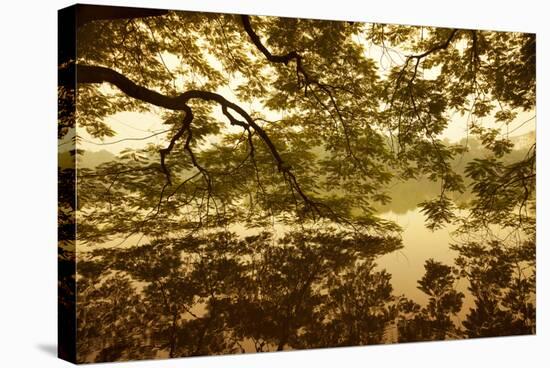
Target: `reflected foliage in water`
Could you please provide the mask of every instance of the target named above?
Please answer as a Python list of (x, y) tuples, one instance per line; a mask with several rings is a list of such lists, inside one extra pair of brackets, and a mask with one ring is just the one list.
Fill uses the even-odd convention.
[[(182, 239), (163, 240), (125, 250), (106, 249), (93, 251), (88, 260), (79, 261), (78, 320), (80, 345), (79, 354), (97, 362), (113, 359), (116, 350), (117, 358), (130, 359), (135, 356), (137, 345), (148, 354), (166, 354), (170, 357), (252, 351), (264, 351), (311, 347), (373, 343), (381, 342), (384, 326), (393, 316), (388, 304), (393, 300), (389, 274), (375, 270), (374, 257), (401, 248), (399, 239), (390, 237), (364, 236), (323, 231), (302, 231), (287, 234), (276, 242), (268, 232), (242, 238), (227, 232), (216, 232), (201, 237), (193, 236)], [(340, 334), (343, 325), (347, 331), (345, 335)]]
[[(394, 295), (390, 274), (376, 265), (376, 257), (401, 249), (400, 239), (393, 237), (365, 236), (316, 229), (289, 232), (277, 240), (270, 231), (244, 237), (225, 231), (157, 241), (126, 249), (100, 249), (92, 251), (78, 263), (78, 316), (79, 356), (88, 361), (123, 360), (148, 357), (171, 357), (359, 345), (534, 333), (534, 275), (525, 269), (533, 259), (533, 242), (527, 242), (512, 251), (505, 251), (497, 244), (485, 247), (475, 243), (456, 246), (460, 254), (454, 267), (430, 259), (425, 262), (425, 274), (418, 282), (418, 288), (429, 297), (427, 305), (421, 306), (401, 295)], [(462, 309), (464, 294), (454, 288), (459, 278), (467, 279), (476, 302), (464, 321), (456, 322), (456, 315)]]
[(463, 323), (465, 334), (469, 337), (484, 337), (528, 334), (535, 333), (536, 310), (535, 301), (535, 239), (531, 238), (512, 247), (507, 247), (503, 243), (495, 241), (488, 244), (470, 243), (454, 247), (461, 253), (456, 262), (460, 269), (461, 276), (466, 278), (469, 282), (469, 290), (475, 299), (475, 308), (470, 309), (466, 319)]

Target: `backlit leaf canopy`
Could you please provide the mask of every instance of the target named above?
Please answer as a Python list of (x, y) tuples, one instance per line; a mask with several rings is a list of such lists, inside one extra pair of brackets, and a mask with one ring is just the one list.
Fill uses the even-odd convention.
[[(533, 333), (535, 328), (535, 144), (518, 149), (508, 134), (534, 119), (536, 35), (522, 33), (144, 9), (79, 6), (76, 23), (77, 41), (76, 58), (60, 53), (59, 72), (59, 137), (78, 146), (59, 159), (61, 284), (65, 309), (72, 312), (77, 292), (78, 320), (66, 327), (82, 336), (77, 350), (81, 361), (102, 361), (386, 343), (389, 330), (397, 332), (396, 342)], [(393, 188), (401, 183), (425, 186), (428, 194), (404, 189), (405, 206), (419, 206), (431, 231), (454, 231), (451, 249), (457, 256), (454, 267), (430, 258), (424, 263), (425, 275), (414, 284), (427, 300), (424, 306), (395, 293), (391, 275), (377, 259), (403, 248), (399, 225), (378, 214), (399, 200)], [(146, 131), (145, 117), (160, 116), (163, 127), (139, 139), (118, 133), (111, 120), (130, 112), (132, 129)], [(81, 144), (109, 145), (118, 143), (129, 145), (96, 164), (80, 163)], [(464, 134), (452, 142), (445, 137), (456, 116), (462, 116)], [(77, 232), (78, 274), (69, 248)], [(466, 280), (468, 293), (457, 290), (458, 280)], [(510, 130), (524, 113), (534, 116)]]
[[(496, 133), (497, 122), (510, 122), (519, 110), (534, 109), (535, 39), (531, 34), (300, 19), (170, 11), (148, 14), (126, 14), (123, 7), (119, 16), (81, 16), (77, 31), (77, 58), (66, 62), (60, 73), (77, 69), (77, 126), (95, 139), (117, 135), (104, 118), (125, 111), (151, 112), (162, 116), (166, 124), (165, 143), (122, 155), (116, 163), (105, 164), (94, 174), (81, 170), (83, 193), (79, 208), (95, 207), (86, 216), (97, 222), (113, 214), (113, 207), (119, 209), (120, 221), (106, 221), (127, 232), (145, 230), (152, 234), (169, 228), (225, 224), (237, 221), (259, 226), (275, 215), (284, 221), (328, 220), (356, 228), (382, 224), (373, 214), (373, 207), (388, 200), (385, 189), (390, 180), (426, 177), (441, 184), (441, 196), (423, 204), (434, 228), (453, 219), (447, 193), (465, 191), (464, 178), (455, 173), (449, 162), (465, 148), (444, 142), (441, 136), (454, 112), (467, 113), (473, 117), (464, 129), (479, 137), (498, 159), (511, 149), (508, 141)], [(401, 61), (382, 68), (380, 60), (393, 49), (401, 50)], [(493, 115), (496, 127), (481, 127), (475, 119)], [(135, 226), (151, 219), (156, 218), (152, 226)], [(370, 56), (374, 49), (381, 59)]]

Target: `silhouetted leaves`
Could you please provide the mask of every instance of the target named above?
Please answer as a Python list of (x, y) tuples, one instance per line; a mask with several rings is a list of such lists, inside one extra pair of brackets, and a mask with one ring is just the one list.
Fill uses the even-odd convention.
[[(59, 138), (78, 143), (81, 133), (97, 140), (118, 135), (106, 118), (121, 112), (146, 112), (160, 115), (167, 129), (157, 134), (158, 143), (124, 150), (106, 162), (81, 166), (61, 154), (59, 171), (60, 303), (65, 313), (78, 304), (78, 361), (103, 361), (383, 343), (533, 333), (535, 326), (535, 146), (519, 151), (502, 128), (512, 123), (520, 111), (535, 109), (535, 36), (530, 34), (316, 20), (170, 11), (106, 17), (87, 7), (77, 32), (76, 65), (116, 76), (115, 81), (97, 77), (79, 82), (76, 90), (59, 78)], [(456, 224), (456, 268), (430, 259), (417, 286), (429, 299), (425, 306), (393, 293), (390, 274), (375, 259), (402, 248), (399, 226), (378, 216), (376, 209), (396, 200), (395, 184), (410, 181), (424, 187), (426, 196), (404, 189), (407, 208), (420, 206), (431, 231)], [(475, 138), (453, 144), (442, 138), (454, 112), (469, 115), (466, 131)], [(459, 279), (465, 280), (476, 304), (461, 323), (455, 323), (466, 296), (455, 288)], [(406, 55), (400, 63), (381, 64), (393, 47)], [(380, 61), (367, 56), (371, 41), (383, 52)], [(153, 95), (176, 103), (157, 104), (142, 93), (146, 87)], [(78, 272), (75, 276), (75, 240), (78, 244)], [(59, 76), (72, 68), (63, 60)], [(194, 98), (181, 98), (193, 90)]]

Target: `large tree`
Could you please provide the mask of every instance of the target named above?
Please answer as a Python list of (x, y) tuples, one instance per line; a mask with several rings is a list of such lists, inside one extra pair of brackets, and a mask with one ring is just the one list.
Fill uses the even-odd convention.
[[(388, 200), (383, 187), (392, 177), (413, 178), (425, 175), (441, 183), (441, 195), (423, 204), (434, 226), (453, 217), (447, 192), (464, 190), (463, 181), (448, 162), (465, 148), (443, 144), (439, 134), (447, 127), (451, 110), (470, 113), (474, 117), (466, 129), (479, 136), (497, 159), (512, 148), (496, 129), (479, 125), (476, 119), (494, 113), (494, 120), (510, 122), (520, 109), (534, 108), (535, 35), (525, 34), (422, 27), (371, 25), (358, 23), (177, 12), (154, 12), (120, 8), (105, 13), (101, 7), (81, 7), (77, 17), (77, 60), (62, 60), (60, 67), (60, 88), (76, 74), (77, 88), (76, 98), (78, 127), (97, 139), (116, 135), (104, 118), (122, 111), (153, 111), (162, 115), (166, 124), (165, 145), (133, 153), (132, 162), (116, 163), (95, 174), (104, 186), (115, 181), (135, 185), (123, 189), (140, 196), (126, 196), (125, 202), (148, 198), (131, 220), (148, 221), (154, 212), (157, 223), (182, 196), (202, 204), (185, 207), (195, 220), (206, 223), (228, 221), (237, 216), (248, 221), (264, 221), (267, 217), (280, 215), (312, 219), (325, 218), (350, 225), (374, 225), (372, 206), (377, 202)], [(523, 187), (527, 199), (533, 176), (534, 149), (522, 163), (492, 173), (492, 180), (502, 180), (512, 188)], [(404, 62), (381, 74), (375, 61), (364, 55), (369, 42), (376, 43), (385, 52), (391, 45), (408, 53)], [(83, 208), (91, 202), (100, 217), (100, 198), (79, 198)], [(116, 197), (118, 186), (112, 185), (108, 198)], [(120, 223), (111, 221), (114, 232), (121, 229)], [(110, 203), (125, 207), (138, 203)], [(177, 57), (179, 62), (168, 63), (166, 59)], [(243, 203), (250, 209), (243, 215)], [(121, 228), (132, 230), (130, 222)], [(472, 168), (472, 177), (481, 176)]]
[[(396, 316), (389, 273), (375, 269), (375, 257), (401, 248), (398, 226), (377, 216), (376, 206), (389, 202), (390, 182), (426, 179), (439, 185), (435, 196), (420, 203), (432, 230), (454, 221), (463, 235), (479, 234), (478, 244), (492, 239), (487, 236), (494, 227), (520, 236), (518, 254), (534, 235), (535, 146), (520, 159), (509, 159), (513, 145), (503, 129), (521, 113), (535, 109), (535, 36), (531, 34), (239, 15), (89, 6), (77, 6), (74, 27), (78, 41), (75, 52), (59, 53), (59, 139), (100, 140), (118, 135), (106, 118), (122, 112), (153, 113), (162, 117), (165, 129), (153, 135), (162, 142), (123, 151), (116, 159), (91, 168), (60, 167), (60, 187), (78, 184), (76, 204), (73, 196), (61, 197), (60, 240), (69, 240), (74, 231), (72, 211), (77, 211), (79, 242), (94, 246), (114, 239), (121, 245), (133, 236), (146, 239), (144, 246), (102, 249), (87, 254), (80, 295), (90, 312), (78, 316), (83, 336), (89, 336), (91, 346), (84, 344), (80, 353), (102, 360), (137, 356), (118, 336), (132, 334), (132, 323), (143, 324), (152, 343), (142, 346), (150, 356), (159, 351), (175, 356), (240, 351), (244, 340), (258, 350), (374, 343), (381, 342), (387, 323)], [(432, 338), (445, 338), (445, 331), (456, 330), (448, 316), (460, 309), (462, 295), (446, 285), (430, 285), (450, 275), (450, 268), (433, 261), (427, 265), (427, 276), (420, 281), (421, 289), (432, 298), (426, 314), (440, 333), (430, 332)], [(87, 321), (116, 300), (97, 300), (112, 292), (128, 304), (149, 306), (140, 321), (132, 319), (137, 309), (131, 308), (125, 316), (108, 315), (120, 329), (113, 329), (111, 339), (101, 341)], [(468, 145), (446, 142), (442, 135), (455, 113), (467, 116), (464, 130), (482, 142), (484, 153), (458, 172), (453, 162), (464, 157)], [(469, 269), (462, 276), (472, 279), (481, 272), (470, 256), (472, 245), (466, 240), (455, 248), (464, 256), (456, 262)], [(509, 293), (503, 303), (525, 305), (524, 295)], [(471, 201), (459, 212), (455, 196), (466, 191)], [(465, 325), (472, 336), (479, 335), (471, 325), (480, 312), (472, 311)], [(532, 279), (506, 279), (532, 291)], [(529, 309), (523, 329), (529, 330), (533, 313)], [(258, 317), (243, 325), (245, 315)], [(480, 303), (491, 302), (476, 294)]]

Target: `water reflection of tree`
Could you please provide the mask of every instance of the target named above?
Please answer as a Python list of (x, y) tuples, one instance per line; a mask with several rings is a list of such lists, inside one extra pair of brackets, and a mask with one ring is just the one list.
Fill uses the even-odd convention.
[[(307, 231), (288, 234), (274, 243), (272, 235), (266, 232), (244, 238), (225, 232), (156, 242), (125, 250), (95, 250), (88, 260), (79, 263), (79, 340), (79, 353), (99, 361), (133, 358), (140, 353), (151, 355), (160, 352), (171, 357), (249, 351), (252, 342), (254, 350), (261, 351), (357, 344), (381, 343), (385, 325), (391, 318), (387, 305), (392, 301), (390, 275), (374, 270), (373, 258), (401, 247), (398, 239), (373, 236), (357, 236), (334, 231)], [(346, 335), (341, 334), (341, 325), (345, 326)]]
[(470, 310), (463, 324), (467, 337), (481, 337), (515, 335), (530, 334), (535, 332), (535, 247), (534, 238), (520, 243), (513, 247), (508, 247), (496, 241), (488, 244), (471, 243), (454, 247), (461, 253), (456, 262), (461, 270), (461, 275), (469, 281), (469, 290), (475, 298), (475, 307)]
[[(510, 244), (497, 241), (482, 243), (473, 241), (450, 246), (460, 254), (455, 260), (456, 268), (451, 267), (432, 260), (425, 262), (426, 273), (419, 282), (419, 289), (429, 296), (428, 305), (423, 308), (411, 300), (401, 299), (399, 303), (399, 341), (428, 341), (444, 339), (504, 336), (530, 334), (535, 333), (536, 317), (535, 294), (535, 245), (534, 238), (522, 237)], [(458, 279), (466, 280), (470, 294), (474, 299), (473, 307), (470, 308), (464, 320), (457, 324), (452, 319), (461, 309), (464, 295), (455, 289)]]
[(76, 329), (76, 318), (75, 314), (76, 304), (76, 263), (75, 240), (76, 231), (75, 220), (76, 201), (75, 192), (75, 185), (76, 171), (74, 167), (58, 168), (58, 287), (58, 341), (59, 339), (58, 352), (59, 356), (65, 359), (72, 360), (76, 360), (76, 338), (73, 334)]
[(384, 335), (387, 325), (396, 318), (395, 309), (389, 307), (394, 300), (392, 293), (391, 275), (384, 271), (376, 271), (374, 262), (368, 261), (357, 264), (343, 275), (339, 275), (331, 279), (329, 283), (329, 300), (324, 311), (329, 321), (315, 331), (320, 334), (322, 343), (318, 346), (348, 346), (384, 343)]
[(535, 236), (536, 232), (535, 193), (535, 158), (533, 145), (522, 161), (506, 164), (494, 158), (475, 160), (468, 164), (465, 172), (473, 179), (472, 190), (475, 197), (471, 202), (468, 215), (461, 219), (457, 242), (451, 246), (460, 254), (455, 262), (460, 271), (460, 276), (468, 280), (469, 290), (475, 298), (475, 307), (470, 311), (463, 323), (467, 337), (480, 337), (528, 334), (535, 332), (535, 265), (536, 255)]
[[(398, 239), (373, 236), (360, 237), (335, 231), (310, 231), (292, 232), (277, 240), (268, 231), (242, 238), (228, 232), (217, 232), (178, 239), (162, 240), (124, 250), (105, 249), (93, 251), (89, 258), (79, 263), (78, 314), (79, 354), (94, 362), (160, 356), (172, 357), (241, 352), (375, 344), (387, 342), (386, 332), (397, 320), (398, 342), (427, 341), (465, 337), (497, 336), (532, 333), (534, 328), (534, 273), (523, 273), (533, 258), (533, 242), (513, 250), (504, 250), (498, 243), (488, 247), (472, 244), (460, 246), (456, 269), (430, 259), (425, 263), (426, 273), (418, 282), (419, 288), (430, 297), (425, 308), (406, 298), (394, 296), (390, 274), (376, 267), (376, 257), (401, 247)], [(452, 321), (462, 306), (463, 294), (455, 289), (456, 281), (462, 277), (469, 281), (475, 304), (460, 327)]]
[(146, 325), (142, 323), (149, 313), (143, 303), (143, 299), (136, 290), (129, 277), (118, 272), (114, 272), (109, 276), (103, 279), (93, 278), (89, 279), (79, 278), (78, 291), (77, 330), (78, 340), (77, 347), (79, 356), (84, 360), (99, 361), (111, 361), (153, 357), (154, 349), (145, 349), (143, 343), (147, 341)]
[(456, 274), (457, 270), (451, 267), (435, 261), (431, 258), (425, 262), (425, 274), (418, 282), (418, 288), (425, 293), (429, 297), (427, 306), (422, 308), (413, 301), (407, 300), (401, 300), (399, 305), (403, 315), (399, 325), (399, 342), (416, 341), (424, 341), (443, 340), (447, 338), (454, 338), (460, 335), (460, 331), (453, 322), (451, 317), (456, 315), (461, 309), (463, 302), (464, 294), (454, 289), (457, 278)]

